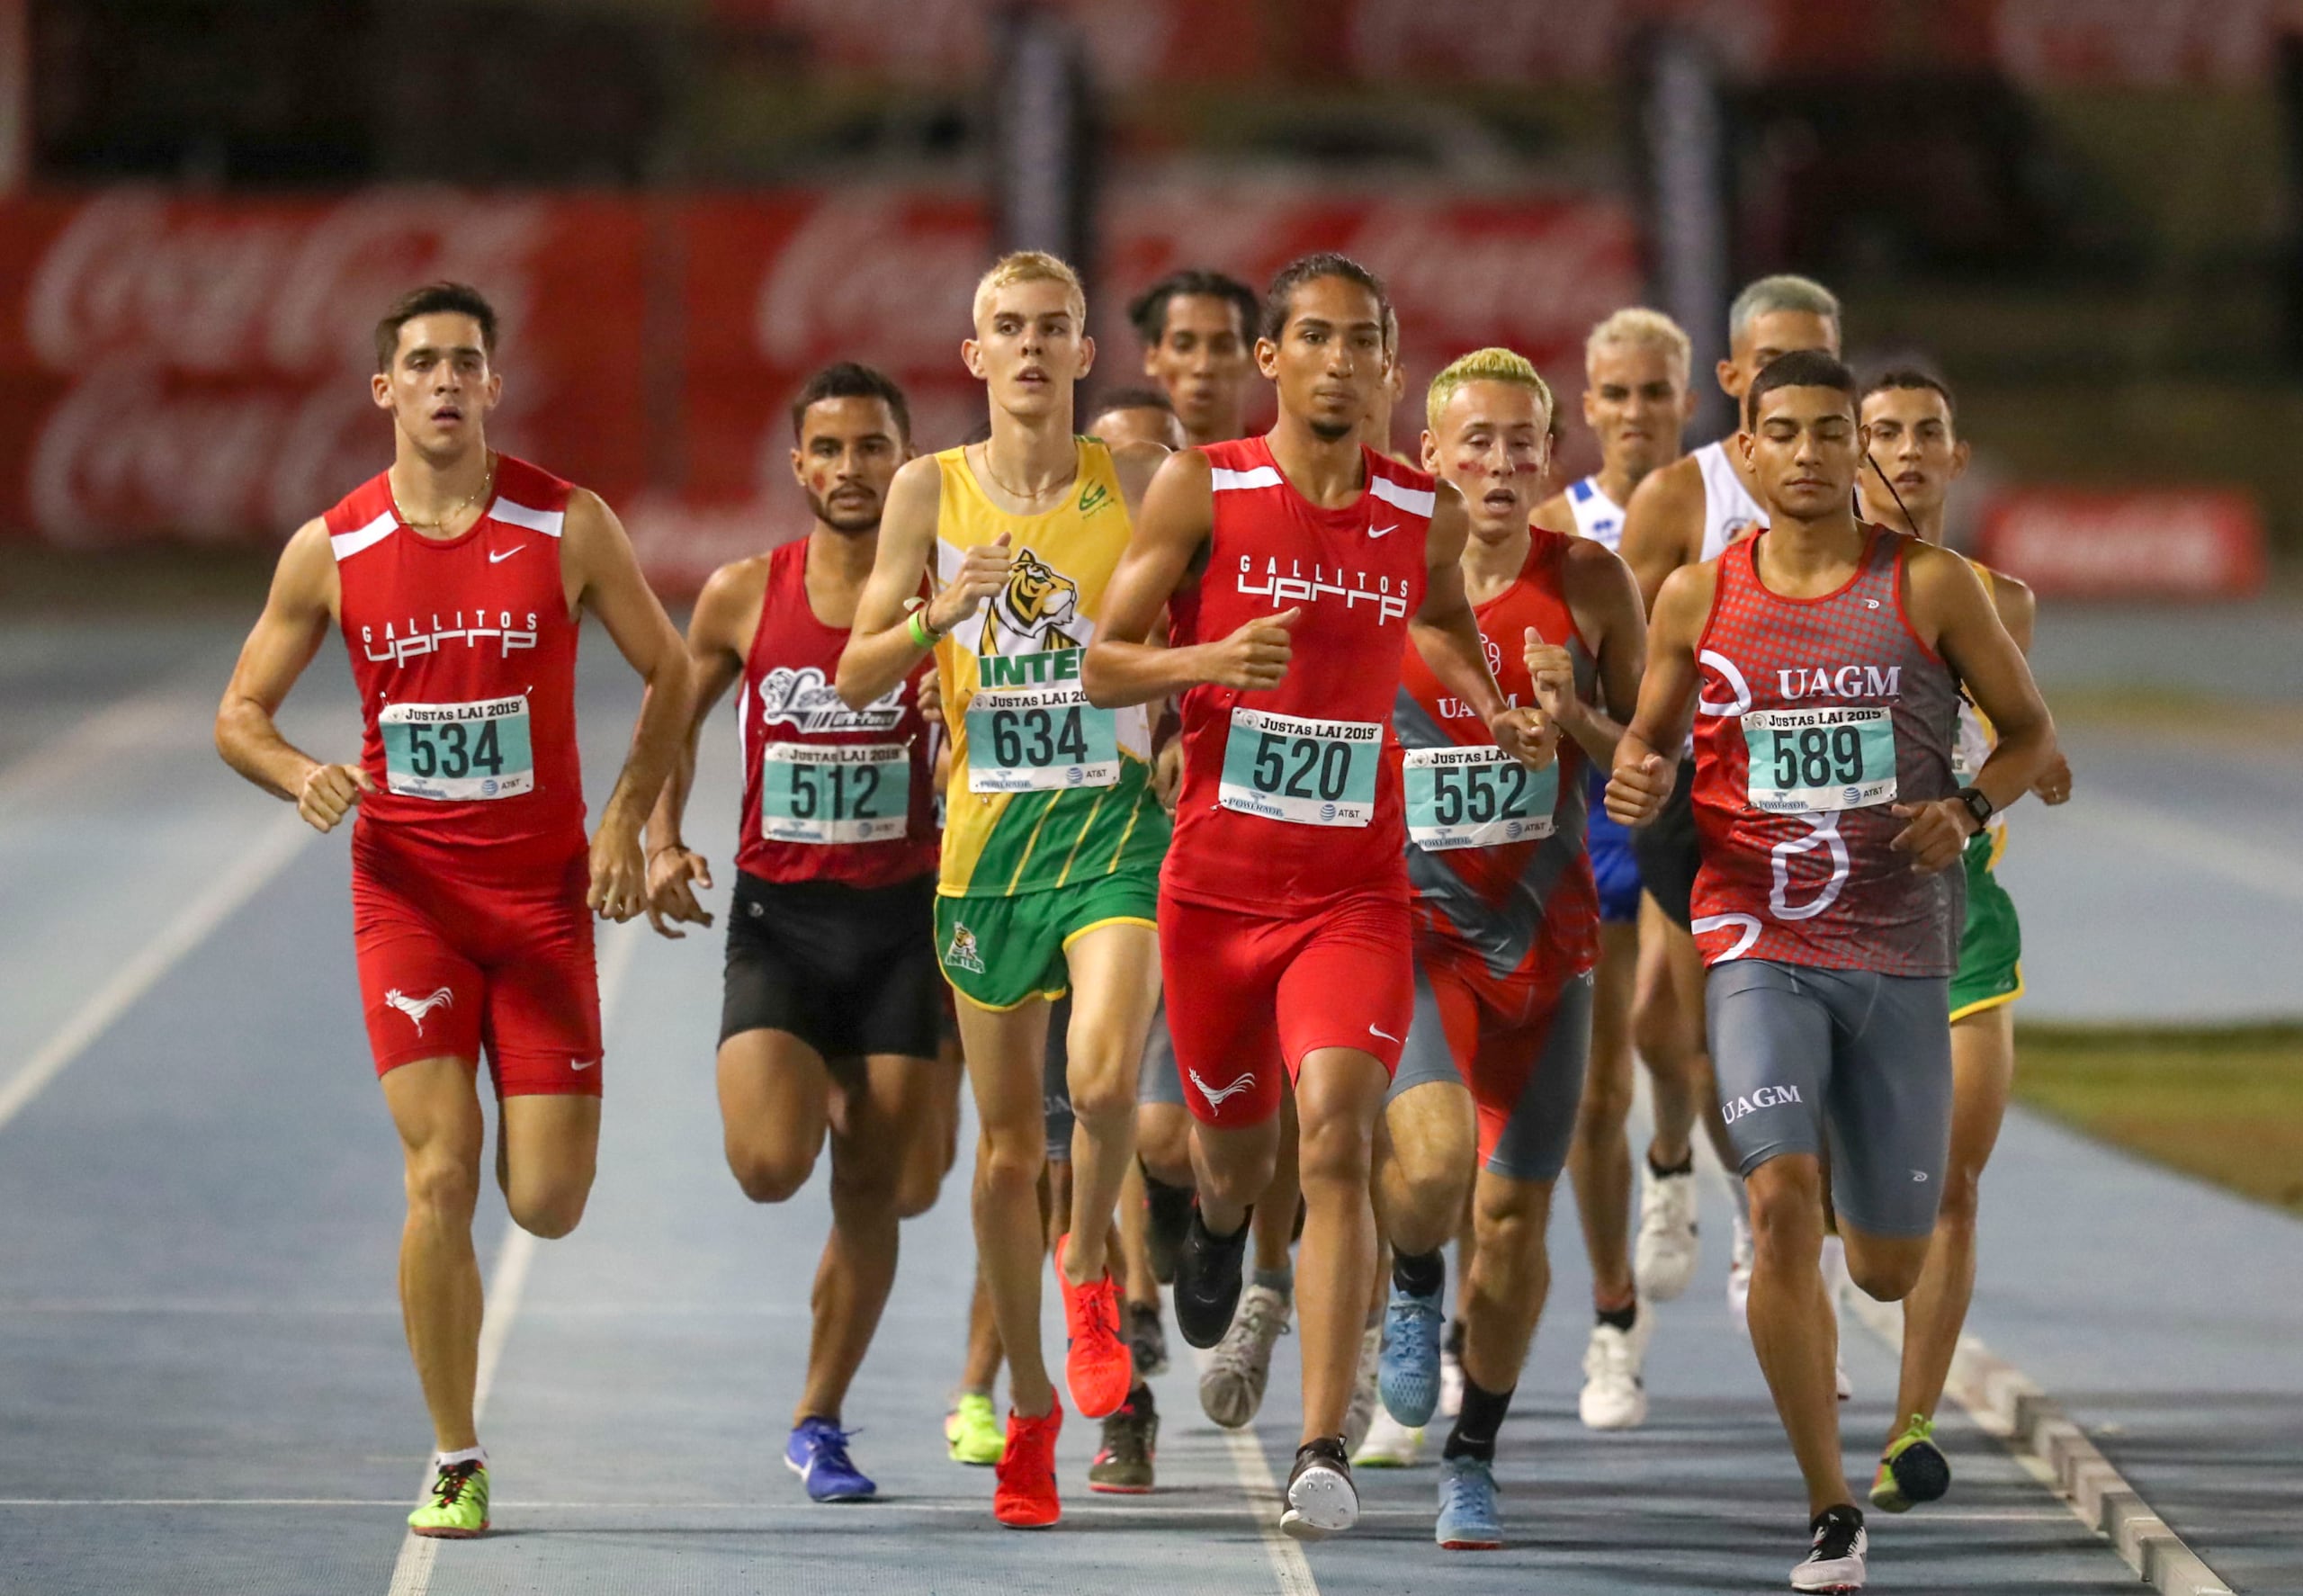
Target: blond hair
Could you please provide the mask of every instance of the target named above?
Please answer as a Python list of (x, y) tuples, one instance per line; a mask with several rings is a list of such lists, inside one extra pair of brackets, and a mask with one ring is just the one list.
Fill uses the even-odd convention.
[(1438, 433), (1441, 415), (1459, 389), (1473, 381), (1497, 381), (1530, 389), (1537, 394), (1547, 427), (1555, 408), (1553, 391), (1532, 362), (1513, 350), (1491, 346), (1462, 355), (1441, 370), (1432, 380), (1427, 394), (1426, 417), (1428, 429)]
[(995, 261), (980, 280), (973, 295), (971, 319), (981, 325), (998, 291), (1018, 282), (1051, 282), (1062, 284), (1067, 291), (1067, 307), (1084, 328), (1086, 311), (1084, 288), (1077, 271), (1062, 259), (1046, 252), (1026, 250), (1010, 253)]
[(1622, 346), (1643, 346), (1662, 350), (1675, 365), (1684, 381), (1689, 373), (1692, 357), (1690, 338), (1670, 316), (1645, 307), (1629, 307), (1617, 310), (1595, 327), (1586, 339), (1586, 372), (1603, 349)]

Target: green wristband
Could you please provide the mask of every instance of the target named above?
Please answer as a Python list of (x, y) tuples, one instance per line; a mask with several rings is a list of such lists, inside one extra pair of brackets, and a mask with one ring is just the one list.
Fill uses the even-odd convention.
[(924, 650), (932, 649), (937, 641), (937, 636), (927, 625), (925, 618), (926, 606), (922, 605), (910, 613), (907, 625), (908, 634), (915, 645)]

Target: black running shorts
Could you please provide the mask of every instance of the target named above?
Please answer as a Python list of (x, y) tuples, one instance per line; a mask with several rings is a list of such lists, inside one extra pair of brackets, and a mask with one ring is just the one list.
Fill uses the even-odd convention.
[(1662, 910), (1682, 929), (1690, 927), (1692, 893), (1700, 861), (1692, 801), (1695, 764), (1691, 758), (1680, 762), (1672, 791), (1653, 822), (1631, 830), (1632, 847), (1645, 892), (1654, 897)]
[(936, 878), (931, 874), (883, 888), (861, 889), (829, 882), (773, 883), (739, 871), (730, 909), (721, 1041), (747, 1030), (773, 1029), (793, 1035), (828, 1060), (883, 1055), (936, 1058), (944, 986), (936, 959), (933, 917)]

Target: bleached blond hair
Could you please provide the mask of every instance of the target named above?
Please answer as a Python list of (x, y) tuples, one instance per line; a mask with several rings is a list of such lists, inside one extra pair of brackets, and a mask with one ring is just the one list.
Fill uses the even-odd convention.
[(1507, 348), (1491, 346), (1468, 353), (1447, 365), (1433, 379), (1427, 393), (1426, 416), (1428, 428), (1436, 434), (1447, 404), (1463, 386), (1474, 381), (1499, 381), (1535, 390), (1542, 406), (1544, 423), (1548, 427), (1555, 406), (1552, 390), (1533, 363), (1520, 354)]
[(1059, 257), (1043, 251), (1014, 251), (998, 259), (981, 278), (972, 297), (972, 319), (980, 327), (998, 291), (1018, 282), (1053, 281), (1067, 290), (1067, 307), (1085, 330), (1086, 307), (1083, 283), (1075, 269)]
[(1617, 310), (1591, 329), (1586, 342), (1587, 375), (1592, 363), (1604, 349), (1626, 346), (1656, 348), (1665, 352), (1685, 381), (1691, 368), (1691, 342), (1687, 333), (1669, 316), (1646, 307), (1629, 307)]

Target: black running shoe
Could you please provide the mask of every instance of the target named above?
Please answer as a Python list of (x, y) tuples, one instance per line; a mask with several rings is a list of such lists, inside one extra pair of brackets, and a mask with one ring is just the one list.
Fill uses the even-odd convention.
[(1850, 1592), (1860, 1591), (1865, 1585), (1868, 1538), (1861, 1511), (1851, 1505), (1842, 1504), (1817, 1513), (1811, 1521), (1811, 1550), (1809, 1556), (1790, 1572), (1790, 1589), (1805, 1592)]
[(1319, 1438), (1299, 1448), (1286, 1489), (1281, 1527), (1284, 1532), (1299, 1540), (1317, 1540), (1349, 1530), (1356, 1524), (1358, 1509), (1357, 1489), (1340, 1438)]
[(1161, 1311), (1158, 1305), (1137, 1303), (1126, 1304), (1124, 1335), (1130, 1347), (1137, 1376), (1142, 1380), (1167, 1371), (1169, 1359)]
[(1194, 1191), (1188, 1187), (1171, 1186), (1152, 1176), (1146, 1169), (1143, 1173), (1146, 1193), (1148, 1215), (1147, 1246), (1155, 1279), (1161, 1285), (1172, 1284), (1176, 1275), (1178, 1256), (1190, 1221), (1194, 1200)]
[(1251, 1211), (1232, 1235), (1219, 1238), (1207, 1232), (1195, 1199), (1182, 1247), (1178, 1251), (1173, 1289), (1173, 1307), (1182, 1336), (1193, 1348), (1214, 1348), (1229, 1328), (1243, 1286), (1242, 1266), (1250, 1227)]

